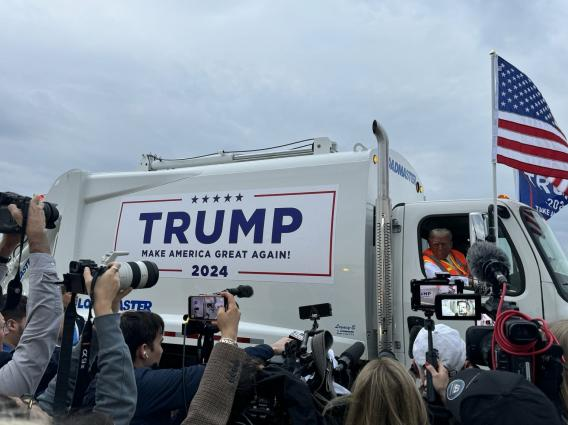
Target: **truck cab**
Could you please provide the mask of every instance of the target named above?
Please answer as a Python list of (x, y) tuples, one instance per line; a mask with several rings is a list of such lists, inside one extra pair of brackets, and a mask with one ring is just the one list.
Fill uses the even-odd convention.
[[(568, 317), (568, 260), (547, 224), (536, 211), (515, 201), (502, 199), (498, 204), (498, 214), (499, 218), (497, 246), (507, 255), (510, 265), (509, 285), (506, 300), (516, 303), (520, 311), (534, 318), (542, 318), (550, 322)], [(406, 359), (409, 346), (409, 325), (414, 317), (424, 317), (422, 312), (412, 311), (410, 301), (410, 280), (426, 278), (422, 253), (428, 246), (427, 236), (430, 230), (436, 228), (447, 228), (453, 233), (453, 247), (465, 255), (471, 245), (472, 216), (486, 217), (493, 200), (479, 200), (436, 201), (412, 203), (395, 206), (392, 216), (397, 225), (392, 235), (394, 267), (393, 272), (394, 296), (400, 307), (395, 310), (395, 349)], [(458, 329), (464, 336), (466, 328), (474, 323), (453, 321), (446, 324)], [(466, 285), (463, 293), (474, 293)]]

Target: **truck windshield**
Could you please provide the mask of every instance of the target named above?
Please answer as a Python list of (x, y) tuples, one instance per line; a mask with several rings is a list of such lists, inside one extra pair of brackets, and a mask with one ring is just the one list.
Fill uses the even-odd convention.
[(521, 214), (523, 221), (531, 237), (544, 261), (553, 281), (561, 295), (564, 299), (568, 300), (568, 260), (552, 231), (543, 218), (535, 211), (525, 207), (521, 207)]

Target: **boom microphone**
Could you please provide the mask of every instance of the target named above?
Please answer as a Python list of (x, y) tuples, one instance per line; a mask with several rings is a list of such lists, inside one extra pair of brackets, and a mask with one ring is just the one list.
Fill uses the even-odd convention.
[(335, 369), (336, 372), (341, 372), (347, 369), (349, 369), (351, 365), (359, 361), (360, 358), (364, 352), (365, 346), (361, 341), (357, 341), (344, 351), (340, 356), (338, 360), (338, 365)]
[(225, 289), (225, 291), (231, 294), (236, 297), (242, 298), (246, 298), (251, 297), (254, 293), (253, 289), (251, 286), (247, 285), (240, 285), (236, 288)]
[(471, 246), (467, 254), (467, 261), (474, 277), (480, 280), (491, 283), (494, 286), (498, 286), (508, 281), (510, 263), (505, 252), (492, 243), (481, 241)]

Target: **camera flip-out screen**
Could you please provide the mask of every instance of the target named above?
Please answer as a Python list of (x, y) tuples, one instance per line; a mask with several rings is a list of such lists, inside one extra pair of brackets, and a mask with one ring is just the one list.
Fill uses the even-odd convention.
[(480, 320), (481, 316), (481, 297), (477, 294), (463, 294), (451, 295), (448, 294), (444, 295), (437, 295), (435, 302), (435, 311), (437, 319), (442, 320)]
[(459, 294), (463, 293), (463, 281), (459, 280), (451, 281), (451, 282), (446, 279), (434, 279), (415, 280), (411, 281), (411, 306), (413, 310), (434, 310), (436, 296), (444, 294)]

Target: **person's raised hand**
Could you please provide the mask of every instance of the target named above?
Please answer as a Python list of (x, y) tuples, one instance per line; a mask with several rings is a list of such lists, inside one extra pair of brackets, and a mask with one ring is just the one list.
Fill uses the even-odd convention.
[(292, 341), (292, 339), (288, 337), (283, 337), (281, 338), (271, 345), (271, 347), (273, 350), (275, 355), (279, 355), (283, 353), (285, 349), (286, 344), (291, 341)]
[(223, 337), (229, 338), (235, 341), (237, 340), (238, 326), (240, 319), (240, 312), (236, 302), (234, 296), (226, 292), (219, 293), (227, 300), (227, 306), (226, 310), (222, 307), (218, 309), (218, 314), (216, 323)]
[(134, 288), (130, 287), (125, 289), (120, 289), (119, 291), (113, 300), (112, 306), (112, 310), (114, 313), (118, 313), (120, 309), (120, 301), (125, 297), (132, 292), (133, 289)]
[[(50, 253), (50, 247), (45, 232), (45, 217), (43, 199), (43, 195), (34, 195), (34, 197), (30, 200), (27, 214), (26, 233), (28, 240), (30, 251), (30, 253)], [(14, 219), (18, 225), (22, 226), (23, 220), (23, 212), (14, 204), (8, 205), (8, 209)]]
[[(111, 263), (106, 271), (96, 279), (94, 291), (94, 307), (95, 315), (99, 316), (113, 313), (113, 304), (120, 290), (119, 275), (118, 273), (120, 265), (119, 263)], [(85, 285), (90, 296), (92, 292), (92, 275), (89, 268), (85, 266), (84, 275)]]

